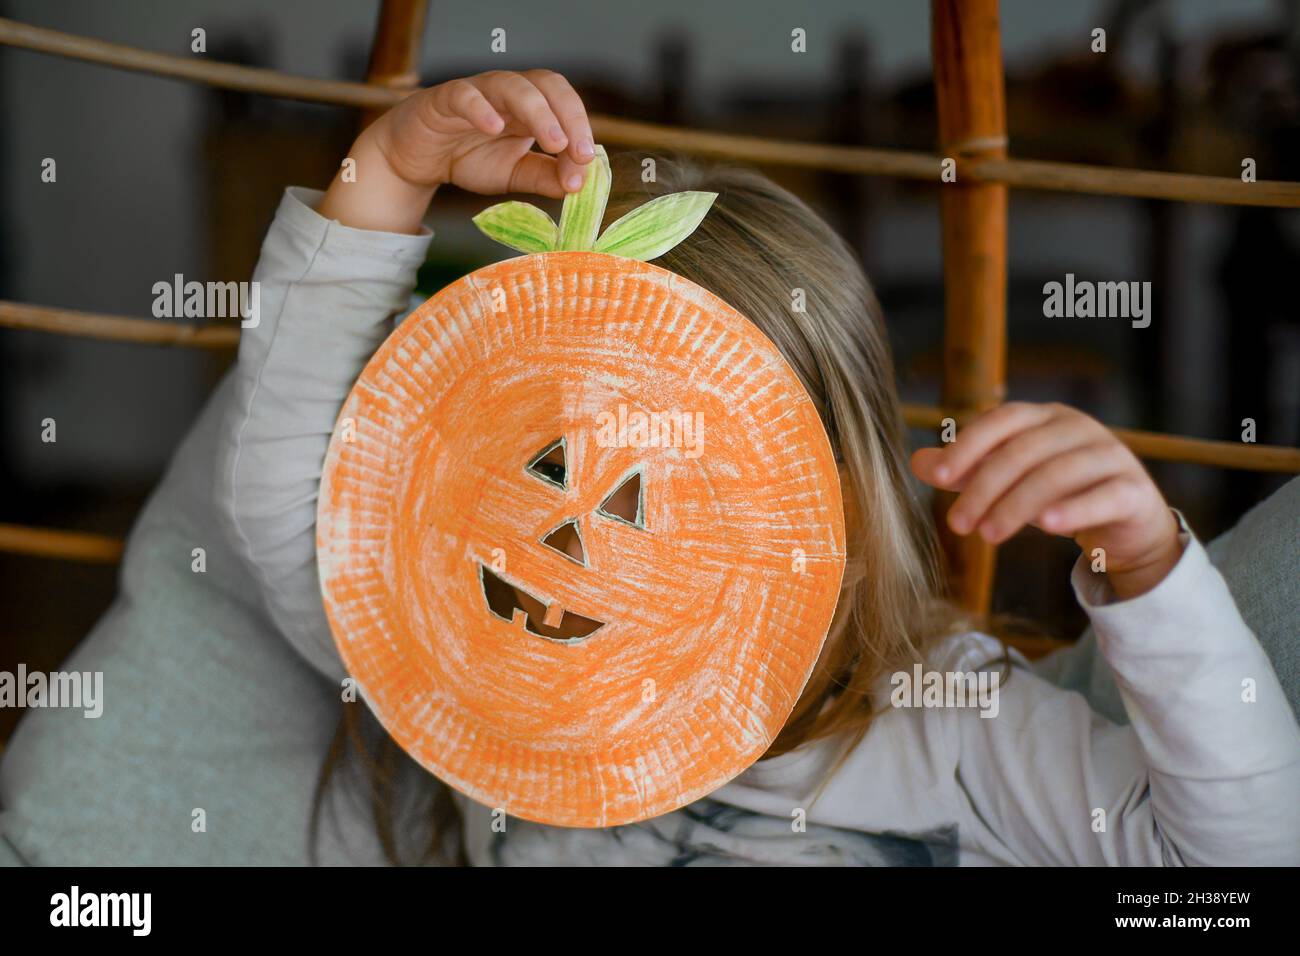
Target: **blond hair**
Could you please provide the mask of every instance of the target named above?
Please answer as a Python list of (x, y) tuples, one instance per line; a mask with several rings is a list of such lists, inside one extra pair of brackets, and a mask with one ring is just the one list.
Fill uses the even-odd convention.
[[(609, 221), (656, 194), (696, 189), (718, 192), (717, 201), (693, 234), (655, 263), (712, 291), (754, 322), (776, 345), (801, 380), (819, 412), (841, 466), (846, 514), (850, 516), (846, 568), (839, 605), (819, 663), (789, 719), (765, 756), (783, 753), (809, 741), (850, 731), (849, 746), (862, 737), (880, 705), (871, 692), (881, 677), (921, 659), (928, 642), (969, 625), (942, 597), (936, 542), (931, 521), (913, 492), (906, 462), (906, 435), (881, 308), (857, 258), (848, 245), (800, 199), (757, 172), (732, 166), (704, 165), (680, 158), (655, 158), (656, 182), (640, 183), (643, 157), (635, 168), (616, 172), (614, 183), (634, 184), (611, 196), (606, 217)], [(796, 290), (802, 290), (803, 310), (791, 307)]]

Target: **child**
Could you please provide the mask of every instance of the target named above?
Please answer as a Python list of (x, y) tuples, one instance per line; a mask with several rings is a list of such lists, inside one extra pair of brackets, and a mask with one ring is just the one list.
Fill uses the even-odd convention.
[[(418, 842), (419, 858), (485, 863), (772, 862), (1023, 864), (1243, 864), (1300, 863), (1300, 736), (1275, 675), (1204, 552), (1129, 451), (1100, 424), (1069, 408), (1011, 403), (972, 420), (952, 444), (913, 455), (914, 474), (934, 486), (960, 493), (947, 518), (952, 529), (999, 543), (1030, 523), (1106, 553), (1104, 574), (1079, 561), (1072, 582), (1119, 684), (1132, 724), (1117, 727), (1022, 666), (1003, 676), (995, 715), (961, 707), (890, 707), (891, 678), (921, 661), (930, 672), (968, 672), (1004, 655), (1000, 642), (977, 632), (939, 598), (932, 529), (911, 493), (904, 463), (904, 430), (878, 305), (851, 251), (805, 205), (757, 174), (659, 162), (656, 190), (716, 190), (719, 198), (695, 233), (656, 262), (712, 291), (753, 321), (780, 349), (812, 397), (847, 475), (845, 504), (861, 518), (850, 541), (840, 606), (814, 673), (781, 733), (762, 760), (705, 800), (640, 824), (603, 831), (550, 828), (511, 819), (502, 832), (491, 813), (423, 773), (396, 778), (391, 754), (366, 766), (379, 832), (393, 857)], [(261, 283), (261, 324), (244, 332), (218, 482), (230, 535), (262, 587), (271, 617), (290, 642), (327, 677), (345, 677), (323, 610), (315, 561), (315, 503), (325, 451), (340, 407), (361, 369), (405, 308), (431, 236), (420, 222), (439, 185), (450, 183), (478, 193), (529, 192), (555, 198), (579, 188), (595, 147), (582, 103), (563, 77), (546, 71), (488, 73), (414, 93), (365, 131), (354, 144), (355, 182), (336, 178), (324, 196), (290, 189), (268, 234), (255, 278)], [(422, 820), (401, 819), (395, 806), (409, 802), (393, 781), (412, 778), (431, 804)], [(364, 742), (358, 704), (345, 705), (344, 742)], [(647, 197), (628, 193), (610, 200), (609, 220)], [(790, 288), (806, 290), (806, 312), (788, 309)], [(321, 793), (338, 760), (328, 760)]]

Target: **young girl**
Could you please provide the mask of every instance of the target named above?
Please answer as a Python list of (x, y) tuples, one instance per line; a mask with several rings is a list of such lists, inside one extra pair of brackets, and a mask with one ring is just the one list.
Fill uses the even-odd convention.
[[(1206, 555), (1130, 452), (1099, 423), (1068, 407), (1011, 403), (975, 418), (951, 444), (912, 456), (916, 476), (959, 495), (946, 517), (952, 529), (1000, 543), (1029, 523), (1106, 553), (1104, 574), (1079, 561), (1071, 579), (1123, 696), (1132, 725), (1115, 726), (1091, 711), (1083, 698), (1042, 681), (1013, 653), (1014, 675), (1003, 672), (995, 714), (972, 708), (891, 706), (891, 676), (921, 663), (928, 671), (969, 672), (1004, 657), (1001, 642), (977, 632), (939, 597), (933, 534), (905, 473), (903, 425), (878, 304), (851, 250), (800, 201), (757, 174), (660, 161), (654, 191), (709, 190), (720, 194), (698, 230), (656, 263), (714, 292), (748, 317), (778, 346), (813, 398), (846, 474), (845, 505), (860, 517), (851, 540), (839, 609), (814, 673), (781, 733), (761, 761), (706, 799), (650, 821), (608, 830), (569, 830), (510, 820), (502, 830), (491, 813), (397, 756), (359, 704), (345, 704), (342, 731), (323, 773), (318, 810), (334, 791), (340, 767), (360, 768), (382, 840), (393, 858), (506, 863), (671, 863), (1245, 864), (1300, 863), (1300, 735), (1269, 663)], [(287, 639), (329, 679), (345, 677), (325, 619), (315, 562), (315, 508), (322, 463), (339, 409), (360, 371), (406, 307), (431, 236), (420, 223), (440, 184), (485, 194), (528, 192), (555, 198), (580, 188), (595, 146), (582, 103), (562, 76), (491, 72), (414, 93), (365, 131), (354, 144), (355, 182), (336, 178), (324, 195), (289, 189), (266, 239), (255, 278), (261, 285), (261, 323), (244, 332), (237, 370), (237, 398), (226, 421), (218, 486), (231, 540), (253, 570), (272, 618)], [(611, 198), (609, 220), (649, 197), (635, 190)], [(806, 312), (788, 310), (788, 289), (806, 289)], [(341, 759), (355, 748), (360, 765)]]

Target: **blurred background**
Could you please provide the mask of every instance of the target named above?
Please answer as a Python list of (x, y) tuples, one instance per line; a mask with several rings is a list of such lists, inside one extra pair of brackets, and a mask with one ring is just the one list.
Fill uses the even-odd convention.
[[(0, 299), (149, 318), (155, 282), (180, 274), (199, 281), (247, 279), (280, 194), (290, 184), (325, 187), (356, 131), (356, 112), (233, 93), (0, 47)], [(1228, 440), (1240, 440), (1243, 417), (1257, 421), (1259, 442), (1300, 445), (1300, 333), (1293, 285), (1300, 268), (1298, 212), (1012, 190), (1009, 247), (1009, 396), (1071, 402), (1111, 424)], [(593, 110), (631, 118), (773, 137), (934, 151), (937, 147), (927, 2), (887, 0), (657, 0), (652, 4), (508, 0), (432, 1), (423, 40), (424, 83), (493, 68), (547, 67), (567, 74)], [(1256, 159), (1259, 179), (1300, 180), (1300, 4), (1292, 0), (1002, 0), (1011, 155), (1238, 177), (1245, 157)], [(123, 535), (231, 356), (223, 353), (114, 344), (0, 328), (0, 521)], [(207, 30), (207, 57), (324, 78), (363, 80), (378, 0), (8, 0), (0, 14), (23, 22), (188, 57), (194, 27)], [(886, 310), (905, 400), (937, 404), (943, 308), (937, 191), (934, 185), (770, 168), (769, 173), (817, 207), (859, 251)], [(114, 567), (0, 555), (0, 669), (56, 667), (105, 609), (116, 588)], [(1056, 636), (1073, 638), (1083, 622), (1066, 582), (1074, 545), (1030, 531), (1001, 550), (995, 609), (1030, 616)], [(1153, 463), (1156, 479), (1207, 541), (1286, 476)], [(1071, 272), (1081, 279), (1152, 281), (1153, 324), (1135, 331), (1126, 320), (1043, 318), (1043, 287)], [(442, 191), (431, 216), (438, 237), (420, 282), (426, 292), (500, 255), (468, 222), (489, 199)], [(507, 30), (507, 53), (489, 52), (491, 30)], [(807, 31), (807, 53), (790, 52), (790, 30)], [(57, 159), (57, 183), (41, 183), (41, 161)], [(1091, 53), (1092, 30), (1107, 30), (1107, 53)], [(58, 442), (39, 440), (44, 418), (57, 420)], [(0, 740), (21, 711), (0, 711)]]

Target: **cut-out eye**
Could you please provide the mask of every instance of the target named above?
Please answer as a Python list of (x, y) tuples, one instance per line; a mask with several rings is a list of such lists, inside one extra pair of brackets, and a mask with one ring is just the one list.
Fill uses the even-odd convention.
[(527, 467), (528, 471), (541, 479), (562, 489), (567, 489), (567, 449), (565, 440), (561, 438), (551, 443), (535, 456)]
[(578, 524), (576, 520), (570, 520), (563, 523), (543, 537), (542, 543), (575, 562), (585, 566), (587, 562)]
[(625, 522), (639, 528), (645, 529), (644, 516), (644, 494), (641, 479), (641, 472), (637, 471), (624, 480), (600, 505), (597, 510), (599, 514)]

